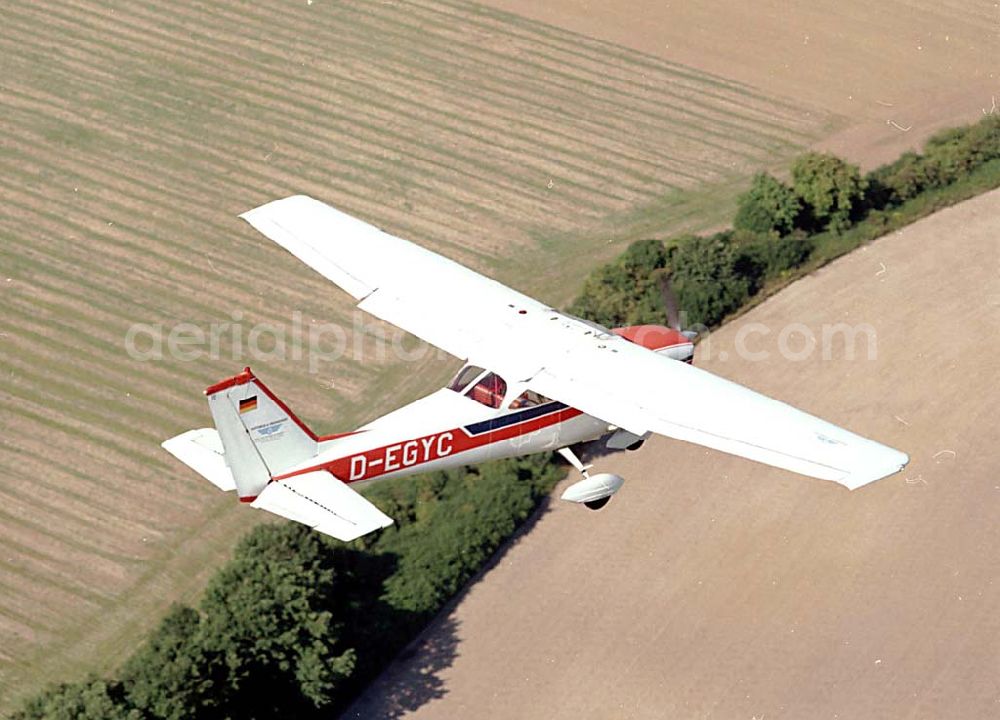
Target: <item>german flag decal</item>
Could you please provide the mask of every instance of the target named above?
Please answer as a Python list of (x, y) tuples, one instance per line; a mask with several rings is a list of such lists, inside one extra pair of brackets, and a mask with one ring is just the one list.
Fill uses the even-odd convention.
[(255, 410), (257, 407), (257, 396), (252, 396), (252, 397), (240, 400), (239, 403), (239, 412), (242, 414)]

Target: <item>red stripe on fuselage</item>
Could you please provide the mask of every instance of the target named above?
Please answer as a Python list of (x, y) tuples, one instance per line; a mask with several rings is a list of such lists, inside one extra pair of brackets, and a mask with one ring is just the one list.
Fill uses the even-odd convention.
[(345, 456), (323, 464), (275, 477), (273, 480), (280, 480), (309, 472), (325, 470), (345, 482), (356, 482), (372, 479), (388, 473), (419, 466), (446, 457), (452, 456), (487, 445), (507, 440), (567, 421), (580, 415), (582, 411), (572, 408), (565, 408), (559, 411), (520, 423), (472, 436), (461, 427), (383, 446)]

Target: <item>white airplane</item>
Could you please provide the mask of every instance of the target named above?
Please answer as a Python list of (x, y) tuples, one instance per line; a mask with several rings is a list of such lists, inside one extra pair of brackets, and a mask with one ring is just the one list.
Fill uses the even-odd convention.
[(248, 369), (205, 390), (215, 427), (192, 430), (164, 442), (162, 447), (222, 490), (237, 490), (240, 500), (346, 541), (390, 525), (394, 521), (352, 489), (350, 484), (544, 451), (558, 451), (584, 476), (561, 497), (598, 510), (623, 486), (623, 478), (610, 474), (591, 475), (569, 446), (603, 437), (611, 449), (636, 448), (652, 433), (691, 442), (855, 489), (901, 470), (908, 461), (907, 455), (692, 366), (692, 334), (657, 325), (610, 330), (561, 312), (408, 241), (399, 239), (310, 197), (294, 196), (260, 206), (240, 217), (358, 300), (358, 307), (467, 362), (448, 386), (349, 433), (318, 437)]

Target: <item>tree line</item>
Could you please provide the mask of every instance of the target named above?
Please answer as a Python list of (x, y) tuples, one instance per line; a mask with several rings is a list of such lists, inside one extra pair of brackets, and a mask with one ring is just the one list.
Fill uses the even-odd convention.
[(356, 694), (410, 642), (530, 515), (563, 474), (548, 458), (537, 456), (383, 482), (367, 488), (364, 495), (397, 521), (395, 525), (346, 545), (296, 523), (278, 522), (254, 527), (237, 545), (231, 560), (212, 576), (197, 607), (176, 605), (114, 676), (52, 686), (26, 703), (13, 717), (17, 720), (247, 720), (277, 718), (327, 718), (346, 707)]
[(907, 152), (895, 161), (863, 175), (859, 168), (833, 155), (814, 152), (802, 153), (791, 165), (789, 183), (763, 172), (753, 177), (749, 189), (738, 198), (732, 229), (706, 236), (691, 235), (637, 241), (613, 261), (592, 272), (569, 312), (608, 326), (664, 323), (665, 311), (656, 275), (668, 272), (688, 325), (714, 326), (745, 306), (764, 286), (791, 276), (795, 270), (825, 261), (924, 214), (1000, 184), (1000, 115), (992, 114), (973, 125), (943, 131), (928, 139), (923, 153)]

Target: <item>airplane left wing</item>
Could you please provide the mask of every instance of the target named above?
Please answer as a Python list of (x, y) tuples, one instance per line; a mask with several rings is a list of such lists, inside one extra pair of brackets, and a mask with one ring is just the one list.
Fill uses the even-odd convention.
[(461, 359), (487, 356), (492, 364), (502, 352), (515, 364), (518, 354), (507, 349), (510, 334), (524, 330), (526, 315), (549, 309), (545, 305), (442, 256), (394, 236), (309, 197), (298, 195), (274, 201), (240, 215), (252, 226), (360, 301), (360, 308)]
[(249, 223), (361, 301), (357, 306), (470, 363), (494, 370), (512, 381), (526, 382), (538, 392), (638, 435), (652, 432), (703, 445), (810, 476), (838, 482), (852, 489), (900, 470), (909, 461), (906, 455), (712, 374), (651, 352), (602, 328), (567, 315), (417, 245), (395, 237), (308, 197), (295, 196), (266, 204), (242, 215)]

